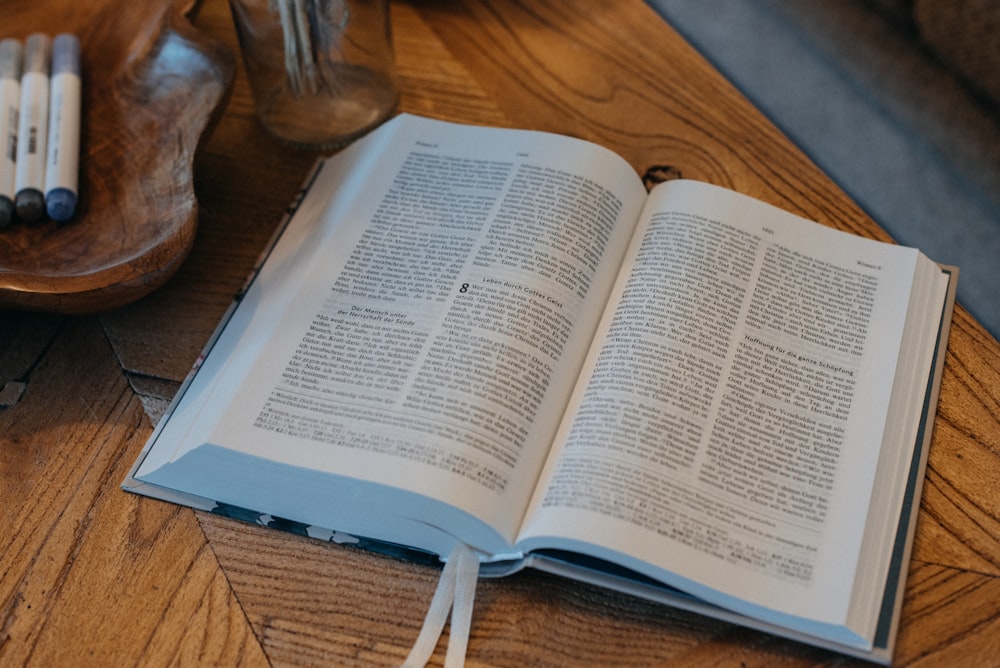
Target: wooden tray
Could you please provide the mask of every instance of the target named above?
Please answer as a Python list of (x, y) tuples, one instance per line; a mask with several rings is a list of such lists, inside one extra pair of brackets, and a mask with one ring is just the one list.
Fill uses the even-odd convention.
[(197, 0), (4, 0), (0, 37), (24, 38), (32, 32), (74, 32), (81, 38), (83, 85), (79, 203), (75, 217), (62, 225), (49, 220), (31, 225), (18, 221), (0, 230), (0, 308), (80, 313), (107, 310), (133, 301), (159, 287), (176, 271), (193, 244), (197, 222), (197, 202), (194, 195), (192, 167), (196, 147), (228, 97), (235, 70), (234, 55), (226, 48), (200, 36), (187, 18)]

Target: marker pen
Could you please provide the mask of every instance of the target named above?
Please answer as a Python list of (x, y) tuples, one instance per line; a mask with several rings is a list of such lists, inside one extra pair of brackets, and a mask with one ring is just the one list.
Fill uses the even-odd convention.
[(45, 168), (45, 200), (47, 212), (51, 219), (62, 222), (73, 217), (77, 203), (78, 170), (80, 143), (80, 116), (81, 100), (80, 49), (79, 40), (72, 34), (59, 34), (53, 42), (49, 124), (47, 144), (48, 150)]
[(15, 209), (14, 205), (16, 164), (16, 145), (20, 87), (22, 47), (17, 39), (5, 39), (0, 44), (0, 227), (8, 225), (12, 220)]
[(28, 37), (25, 44), (24, 67), (21, 79), (21, 92), (17, 148), (17, 160), (15, 184), (15, 207), (17, 215), (24, 221), (36, 221), (46, 212), (43, 194), (47, 133), (49, 94), (49, 58), (50, 40), (46, 34), (36, 33)]

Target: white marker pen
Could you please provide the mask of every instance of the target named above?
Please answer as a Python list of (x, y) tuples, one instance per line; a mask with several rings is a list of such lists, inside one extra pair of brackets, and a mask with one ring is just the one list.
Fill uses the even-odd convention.
[(15, 179), (16, 169), (16, 145), (20, 88), (22, 45), (17, 39), (5, 39), (0, 44), (0, 227), (8, 225), (14, 216)]
[(47, 144), (48, 150), (45, 168), (45, 202), (48, 215), (53, 220), (64, 222), (73, 216), (77, 203), (78, 174), (80, 139), (81, 80), (80, 75), (80, 41), (72, 34), (59, 34), (53, 42), (49, 124)]
[(24, 69), (21, 79), (21, 93), (17, 148), (17, 160), (15, 184), (15, 206), (17, 214), (24, 222), (38, 220), (46, 212), (43, 193), (46, 151), (49, 93), (49, 59), (50, 39), (46, 34), (36, 33), (28, 37), (25, 44)]

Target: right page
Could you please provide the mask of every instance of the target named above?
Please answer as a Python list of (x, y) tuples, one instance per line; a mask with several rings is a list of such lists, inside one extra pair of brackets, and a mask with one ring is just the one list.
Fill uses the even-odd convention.
[(521, 533), (520, 548), (574, 550), (619, 563), (730, 609), (804, 632), (861, 647), (871, 644), (931, 367), (949, 277), (918, 251), (868, 240), (820, 226), (743, 195), (698, 182), (674, 180), (653, 191)]

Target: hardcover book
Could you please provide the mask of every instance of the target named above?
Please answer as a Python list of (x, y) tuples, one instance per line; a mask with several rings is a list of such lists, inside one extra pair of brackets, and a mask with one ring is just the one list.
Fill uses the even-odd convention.
[(688, 180), (667, 181), (647, 191), (631, 165), (602, 146), (548, 133), (467, 126), (402, 115), (318, 166), (248, 285), (235, 302), (124, 483), (129, 491), (416, 559), (445, 560), (459, 548), (472, 554), (480, 576), (500, 576), (531, 566), (881, 662), (891, 658), (958, 275), (911, 249), (843, 233), (725, 188)]

